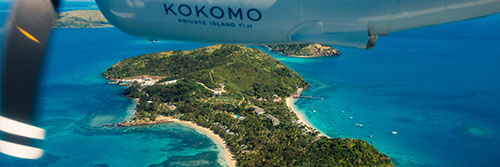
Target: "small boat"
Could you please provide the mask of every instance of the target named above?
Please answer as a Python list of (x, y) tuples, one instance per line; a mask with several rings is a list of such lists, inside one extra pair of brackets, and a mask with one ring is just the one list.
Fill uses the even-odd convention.
[(314, 110), (312, 111), (315, 113), (318, 111)]
[(354, 118), (351, 116), (348, 118), (352, 120)]
[(369, 142), (373, 144), (375, 142), (373, 141)]
[(343, 113), (344, 113), (344, 110), (340, 111)]
[(392, 132), (393, 135), (397, 135), (399, 133), (395, 131)]
[(374, 136), (371, 134), (367, 137), (372, 138)]
[(359, 123), (356, 123), (355, 126), (363, 127), (363, 124)]

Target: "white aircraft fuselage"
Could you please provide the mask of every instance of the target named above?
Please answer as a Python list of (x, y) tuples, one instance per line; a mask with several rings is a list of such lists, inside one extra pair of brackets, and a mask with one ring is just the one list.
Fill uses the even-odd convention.
[(150, 38), (159, 38), (175, 40), (207, 42), (214, 43), (231, 43), (254, 44), (316, 42), (326, 44), (341, 45), (362, 48), (368, 48), (374, 45), (377, 35), (408, 29), (484, 16), (500, 12), (500, 0), (405, 0), (302, 0), (96, 0), (99, 7), (107, 19), (118, 28), (130, 34)]
[[(108, 20), (119, 29), (132, 35), (140, 36), (152, 39), (162, 39), (216, 43), (259, 44), (284, 43), (301, 43), (308, 42), (364, 48), (374, 47), (378, 35), (414, 28), (480, 17), (500, 12), (500, 0), (96, 0), (101, 11)], [(0, 116), (0, 131), (4, 132), (0, 141), (0, 152), (12, 156), (27, 159), (39, 159), (43, 154), (43, 150), (34, 147), (32, 140), (45, 140), (45, 130), (32, 125), (38, 79), (42, 58), (49, 36), (52, 23), (56, 17), (57, 1), (49, 0), (24, 1), (18, 0), (13, 6), (10, 18), (5, 27), (6, 35), (4, 42), (2, 84), (2, 112)]]

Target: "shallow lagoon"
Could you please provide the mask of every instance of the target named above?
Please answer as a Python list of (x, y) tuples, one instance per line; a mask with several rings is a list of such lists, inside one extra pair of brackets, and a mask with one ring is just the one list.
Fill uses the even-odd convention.
[(38, 112), (40, 120), (37, 124), (48, 131), (47, 138), (39, 146), (46, 149), (46, 154), (41, 159), (33, 161), (15, 159), (4, 155), (0, 155), (0, 166), (72, 166), (76, 164), (80, 166), (143, 166), (159, 164), (168, 164), (176, 166), (188, 165), (211, 166), (220, 166), (217, 161), (219, 151), (214, 143), (207, 136), (197, 133), (194, 129), (177, 124), (172, 124), (127, 128), (103, 128), (98, 126), (102, 124), (123, 121), (129, 117), (133, 109), (133, 101), (123, 96), (124, 87), (113, 85), (108, 85), (106, 80), (99, 75), (111, 65), (122, 59), (143, 54), (175, 49), (192, 49), (206, 46), (202, 44), (177, 42), (162, 42), (153, 45), (149, 41), (127, 35), (113, 28), (104, 28), (100, 29), (55, 29), (43, 74)]
[[(328, 57), (307, 59), (287, 57), (281, 55), (270, 53), (305, 78), (312, 86), (302, 93), (308, 96), (322, 97), (326, 100), (300, 99), (295, 103), (313, 125), (331, 137), (348, 137), (362, 139), (372, 143), (376, 148), (390, 156), (397, 166), (498, 166), (500, 153), (500, 80), (498, 76), (500, 72), (500, 14), (479, 19), (389, 34), (387, 37), (380, 37), (376, 47), (370, 50), (364, 50), (339, 47), (342, 56), (338, 58)], [(393, 135), (391, 131), (397, 131), (398, 135)]]
[[(304, 77), (312, 85), (303, 94), (326, 98), (324, 101), (301, 99), (295, 103), (316, 127), (330, 136), (359, 138), (371, 142), (381, 151), (389, 155), (398, 166), (494, 166), (499, 163), (500, 103), (500, 80), (497, 76), (500, 72), (500, 47), (500, 16), (492, 16), (480, 19), (396, 33), (380, 38), (375, 48), (370, 50), (340, 48), (343, 56), (339, 58), (292, 58), (270, 53)], [(122, 97), (123, 87), (108, 84), (99, 74), (111, 65), (124, 58), (166, 50), (193, 49), (206, 45), (193, 43), (166, 41), (153, 45), (147, 40), (129, 36), (113, 28), (98, 29), (61, 29), (55, 30), (45, 69), (39, 108), (41, 120), (38, 124), (48, 130), (47, 140), (40, 145), (48, 151), (42, 159), (34, 161), (21, 160), (1, 155), (0, 166), (111, 166), (144, 166), (161, 164), (177, 166), (187, 165), (218, 166), (216, 145), (209, 139), (190, 128), (175, 124), (128, 128), (101, 128), (97, 125), (123, 120), (129, 117), (133, 101)], [(80, 3), (62, 10), (96, 8), (92, 6), (82, 8)], [(399, 135), (393, 135), (391, 131), (397, 131)], [(363, 127), (355, 126), (359, 122)]]

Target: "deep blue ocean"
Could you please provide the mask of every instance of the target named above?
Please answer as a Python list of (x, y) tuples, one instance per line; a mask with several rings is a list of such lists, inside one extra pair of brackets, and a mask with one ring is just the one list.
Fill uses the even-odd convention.
[[(500, 166), (500, 27), (500, 14), (479, 19), (389, 34), (387, 37), (380, 37), (375, 48), (368, 50), (338, 47), (343, 55), (338, 58), (293, 58), (267, 52), (301, 75), (312, 86), (302, 93), (308, 96), (322, 97), (326, 100), (299, 99), (295, 103), (308, 120), (319, 130), (332, 137), (354, 138), (372, 142), (375, 147), (392, 158), (396, 166), (420, 166), (424, 167), (435, 166), (463, 167), (482, 166), (487, 167)], [(399, 134), (393, 135), (393, 130)]]
[[(474, 20), (394, 33), (386, 37), (380, 37), (375, 48), (367, 50), (339, 47), (342, 57), (294, 58), (272, 53), (261, 47), (257, 47), (267, 52), (300, 74), (312, 86), (302, 94), (325, 98), (325, 100), (298, 99), (296, 105), (316, 128), (332, 137), (355, 138), (372, 142), (375, 147), (392, 158), (396, 166), (482, 166), (487, 167), (500, 165), (500, 75), (500, 14)], [(188, 127), (172, 124), (127, 128), (101, 128), (100, 124), (121, 121), (128, 118), (134, 102), (122, 96), (124, 87), (109, 84), (99, 75), (108, 67), (125, 58), (167, 50), (178, 50), (199, 48), (208, 44), (168, 41), (152, 44), (147, 40), (125, 34), (114, 28), (95, 29), (55, 29), (46, 60), (39, 99), (40, 120), (37, 124), (48, 131), (47, 138), (41, 145), (47, 152), (43, 158), (33, 161), (17, 159), (0, 154), (0, 166), (144, 166), (155, 164), (178, 166), (218, 166), (216, 145), (207, 137)], [(71, 3), (64, 6), (63, 10), (86, 9), (95, 9), (92, 3)], [(0, 22), (4, 23), (6, 11), (0, 10)], [(0, 3), (0, 9), (6, 9), (8, 5)], [(393, 135), (393, 130), (399, 134)]]
[[(15, 166), (145, 166), (152, 165), (189, 166), (220, 166), (217, 160), (219, 151), (214, 143), (207, 136), (197, 133), (194, 129), (178, 124), (174, 124), (127, 128), (103, 128), (98, 125), (122, 121), (128, 118), (133, 110), (133, 101), (123, 96), (124, 87), (109, 84), (100, 74), (110, 66), (125, 58), (137, 56), (143, 54), (175, 49), (194, 49), (207, 45), (201, 44), (178, 42), (162, 42), (154, 45), (148, 40), (127, 35), (114, 28), (104, 28), (100, 29), (54, 29), (46, 58), (38, 104), (39, 121), (37, 125), (47, 130), (47, 138), (39, 145), (47, 151), (40, 160), (23, 160), (0, 154), (0, 167)], [(91, 8), (69, 6), (62, 9), (87, 9)], [(2, 12), (2, 22), (4, 22), (6, 12)]]

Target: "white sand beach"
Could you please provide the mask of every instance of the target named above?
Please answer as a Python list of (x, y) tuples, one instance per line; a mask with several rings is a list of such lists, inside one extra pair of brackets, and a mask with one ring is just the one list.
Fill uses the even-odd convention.
[(198, 125), (194, 123), (189, 121), (185, 121), (177, 119), (171, 119), (172, 122), (179, 123), (187, 126), (192, 127), (198, 132), (205, 135), (211, 139), (215, 142), (219, 150), (221, 150), (219, 154), (219, 158), (218, 160), (220, 164), (225, 165), (225, 164), (229, 167), (235, 167), (237, 162), (236, 161), (233, 157), (233, 155), (230, 151), (227, 145), (225, 140), (211, 130), (207, 128)]
[(226, 165), (226, 167), (235, 167), (237, 162), (233, 157), (234, 157), (226, 143), (224, 139), (215, 133), (211, 130), (207, 128), (200, 126), (193, 122), (176, 119), (169, 116), (164, 116), (160, 115), (153, 121), (145, 120), (147, 121), (127, 121), (119, 123), (101, 125), (104, 126), (122, 126), (124, 127), (135, 126), (152, 125), (166, 123), (178, 123), (190, 127), (194, 128), (197, 132), (205, 135), (215, 142), (217, 146), (220, 151), (218, 161), (222, 165)]
[(320, 135), (323, 136), (329, 137), (324, 133), (315, 128), (306, 118), (297, 108), (294, 104), (294, 102), (298, 99), (296, 99), (292, 96), (297, 95), (300, 95), (304, 88), (299, 88), (296, 94), (294, 94), (291, 96), (286, 98), (286, 104), (290, 110), (291, 110), (297, 115), (299, 120), (297, 121), (300, 123), (302, 123), (311, 128), (316, 130), (316, 131), (320, 132)]

